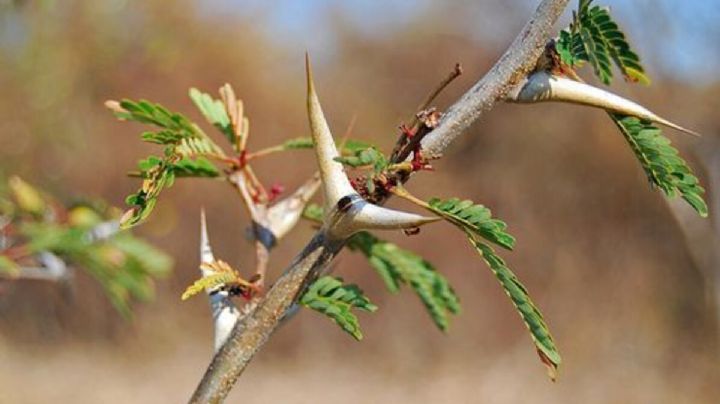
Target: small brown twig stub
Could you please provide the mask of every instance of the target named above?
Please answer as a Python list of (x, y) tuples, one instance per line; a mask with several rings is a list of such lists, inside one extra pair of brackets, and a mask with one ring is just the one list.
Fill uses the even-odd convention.
[(429, 109), (431, 104), (435, 99), (449, 84), (464, 72), (460, 63), (456, 63), (452, 71), (430, 92), (422, 103), (416, 108), (416, 112), (411, 119), (411, 123), (408, 125), (401, 125), (401, 134), (391, 154), (391, 161), (396, 162), (402, 161), (403, 159), (398, 158), (402, 148), (406, 145), (409, 137), (413, 137), (418, 132), (420, 121), (420, 114)]
[[(431, 104), (435, 99), (449, 84), (463, 73), (462, 67), (460, 63), (456, 63), (453, 70), (438, 85), (426, 98), (418, 107), (415, 111), (422, 111), (428, 109), (431, 105)], [(417, 114), (416, 117), (411, 123), (410, 127), (414, 127), (417, 123)]]
[(406, 141), (404, 145), (401, 146), (397, 154), (391, 158), (391, 162), (398, 163), (404, 161), (413, 153), (417, 154), (420, 150), (420, 145), (423, 138), (435, 128), (436, 128), (442, 115), (434, 108), (429, 108), (419, 112), (416, 116), (417, 123), (412, 131), (412, 135), (410, 136), (405, 135), (404, 137)]

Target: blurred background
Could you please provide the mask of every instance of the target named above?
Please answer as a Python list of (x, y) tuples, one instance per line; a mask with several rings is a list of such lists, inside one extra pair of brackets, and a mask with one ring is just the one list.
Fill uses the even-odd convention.
[[(508, 223), (518, 242), (515, 252), (503, 254), (544, 313), (564, 358), (559, 381), (549, 382), (526, 331), (495, 279), (455, 230), (443, 225), (412, 238), (393, 233), (386, 237), (421, 253), (451, 280), (464, 305), (446, 335), (436, 330), (416, 297), (408, 290), (391, 296), (362, 258), (346, 252), (336, 261), (337, 274), (361, 285), (381, 310), (361, 317), (365, 339), (358, 344), (317, 313), (304, 311), (278, 331), (239, 381), (227, 402), (369, 403), (376, 402), (711, 403), (720, 397), (719, 333), (720, 267), (717, 238), (720, 179), (720, 87), (719, 0), (620, 1), (606, 0), (642, 55), (653, 82), (651, 87), (629, 86), (618, 80), (613, 89), (706, 136), (699, 140), (667, 132), (707, 186), (710, 219), (696, 219), (683, 204), (669, 203), (651, 187), (622, 137), (603, 112), (562, 105), (500, 106), (484, 117), (435, 164), (437, 172), (423, 174), (410, 184), (417, 196), (461, 196), (482, 202)], [(435, 103), (444, 109), (487, 71), (520, 29), (538, 1), (403, 0), (383, 1), (254, 1), (0, 0), (0, 174), (15, 174), (67, 200), (92, 195), (119, 206), (139, 183), (125, 175), (139, 159), (159, 150), (138, 140), (142, 126), (119, 122), (102, 106), (105, 99), (147, 98), (203, 121), (186, 94), (191, 85), (213, 94), (226, 81), (233, 85), (251, 120), (251, 147), (259, 148), (307, 134), (304, 100), (303, 54), (307, 49), (314, 59), (317, 86), (332, 128), (340, 134), (356, 115), (353, 136), (391, 149), (399, 124), (409, 118), (426, 93), (460, 61), (466, 71)], [(155, 301), (137, 306), (131, 322), (119, 317), (94, 282), (80, 274), (70, 294), (54, 285), (20, 282), (0, 284), (0, 402), (154, 403), (186, 401), (210, 361), (213, 340), (206, 300), (179, 301), (181, 292), (197, 276), (199, 209), (206, 207), (215, 255), (248, 272), (253, 262), (252, 247), (245, 240), (246, 215), (231, 187), (211, 180), (186, 180), (166, 192), (150, 221), (136, 230), (175, 257), (173, 275), (157, 283)], [(264, 180), (295, 188), (315, 170), (308, 152), (263, 160), (257, 169)], [(271, 257), (271, 276), (276, 276), (313, 233), (310, 226), (301, 224)]]

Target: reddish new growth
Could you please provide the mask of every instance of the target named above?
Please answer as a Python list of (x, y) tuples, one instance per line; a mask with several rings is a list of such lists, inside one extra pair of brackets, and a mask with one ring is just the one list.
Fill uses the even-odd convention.
[[(363, 198), (371, 202), (377, 202), (387, 197), (392, 189), (408, 179), (412, 173), (425, 170), (433, 170), (430, 161), (440, 157), (435, 155), (426, 156), (422, 150), (421, 139), (438, 125), (440, 113), (431, 108), (417, 114), (418, 123), (411, 128), (402, 123), (399, 127), (401, 133), (399, 142), (400, 146), (391, 158), (391, 162), (383, 171), (370, 176), (363, 175), (350, 179), (351, 185)], [(405, 161), (411, 153), (412, 157), (409, 161)]]
[(238, 168), (244, 168), (247, 164), (247, 154), (248, 154), (246, 149), (245, 149), (240, 152), (238, 157), (237, 160), (237, 164)]
[(242, 282), (230, 283), (225, 285), (221, 289), (226, 291), (231, 296), (240, 296), (247, 301), (251, 300), (257, 295), (262, 293), (262, 287), (261, 282), (259, 282), (261, 278), (261, 274), (255, 274), (246, 283)]
[(441, 114), (434, 108), (430, 108), (420, 112), (416, 115), (418, 123), (413, 128), (409, 128), (404, 124), (400, 126), (401, 134), (401, 138), (404, 139), (404, 144), (396, 158), (398, 162), (405, 159), (412, 153), (411, 166), (410, 173), (423, 170), (434, 170), (429, 161), (437, 158), (440, 156), (424, 156), (421, 147), (421, 142), (424, 137), (438, 125)]
[(278, 183), (276, 183), (271, 186), (268, 197), (268, 202), (272, 202), (277, 199), (278, 196), (282, 194), (285, 190), (284, 186)]

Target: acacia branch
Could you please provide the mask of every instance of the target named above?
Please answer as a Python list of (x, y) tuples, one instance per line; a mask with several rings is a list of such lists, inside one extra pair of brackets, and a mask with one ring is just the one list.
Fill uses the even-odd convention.
[(553, 26), (568, 4), (569, 0), (543, 0), (531, 18), (507, 50), (486, 75), (482, 78), (455, 103), (447, 110), (438, 127), (431, 132), (422, 142), (423, 150), (430, 154), (439, 154), (445, 149), (472, 124), (504, 98), (511, 89), (520, 83), (535, 66), (553, 32)]
[[(257, 308), (236, 324), (228, 340), (215, 356), (191, 399), (191, 403), (219, 403), (225, 398), (242, 372), (278, 325), (304, 289), (332, 260), (343, 247), (346, 240), (328, 237), (328, 228), (333, 224), (326, 222), (322, 229), (318, 232), (258, 304)], [(493, 108), (496, 103), (504, 99), (509, 90), (518, 84), (534, 67), (552, 33), (552, 27), (570, 0), (543, 0), (532, 17), (506, 52), (489, 72), (449, 109), (437, 127), (425, 137), (422, 143), (424, 149), (431, 154), (439, 154), (485, 112)]]

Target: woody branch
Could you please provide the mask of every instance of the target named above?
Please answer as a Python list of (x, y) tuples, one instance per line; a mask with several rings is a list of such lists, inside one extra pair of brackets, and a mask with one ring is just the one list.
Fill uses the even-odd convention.
[[(357, 198), (340, 166), (327, 163), (333, 159), (334, 142), (323, 133), (329, 134), (316, 98), (309, 75), (308, 109), (326, 201), (325, 221), (323, 226), (294, 260), (253, 311), (236, 323), (227, 341), (216, 354), (190, 401), (194, 403), (214, 403), (222, 401), (247, 365), (277, 327), (285, 314), (293, 305), (303, 290), (333, 259), (341, 249), (349, 236), (363, 228), (400, 228), (415, 220), (413, 227), (431, 220), (402, 212), (393, 212)], [(543, 0), (531, 18), (505, 53), (490, 71), (447, 111), (437, 126), (422, 141), (423, 150), (431, 154), (439, 154), (485, 112), (489, 111), (531, 72), (551, 35), (553, 25), (567, 5), (568, 0)]]

